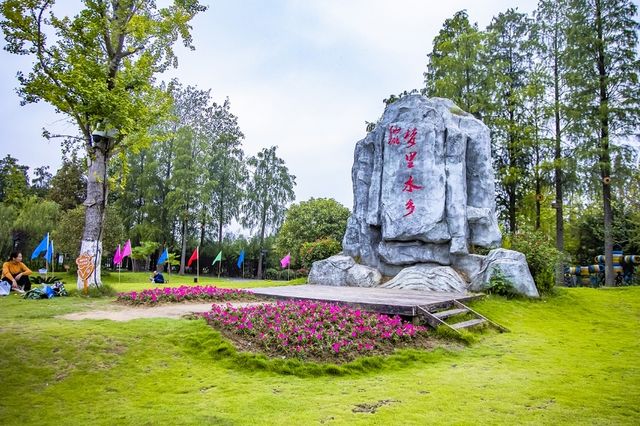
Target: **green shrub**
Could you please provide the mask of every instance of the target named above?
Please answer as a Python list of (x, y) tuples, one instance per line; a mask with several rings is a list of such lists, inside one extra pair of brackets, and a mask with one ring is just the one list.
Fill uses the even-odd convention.
[(503, 275), (501, 271), (496, 269), (493, 273), (490, 279), (490, 287), (486, 291), (490, 294), (494, 294), (502, 296), (509, 298), (513, 298), (519, 295), (515, 290), (511, 282)]
[(309, 269), (305, 268), (301, 268), (295, 271), (295, 278), (302, 278), (307, 277), (309, 273)]
[(300, 259), (305, 268), (309, 268), (313, 262), (325, 259), (340, 252), (342, 248), (340, 242), (332, 238), (324, 238), (310, 243), (308, 242), (304, 242), (300, 250)]
[(295, 271), (288, 270), (286, 269), (282, 269), (284, 270), (279, 271), (279, 280), (286, 281), (290, 280), (295, 278)]
[(547, 236), (541, 232), (528, 229), (523, 229), (510, 236), (510, 248), (525, 254), (529, 268), (537, 288), (540, 293), (549, 293), (553, 288), (555, 284), (555, 280), (556, 266), (560, 265), (564, 259), (563, 254), (555, 248), (555, 243)]
[(59, 277), (55, 276), (50, 276), (45, 277), (39, 276), (32, 276), (31, 275), (30, 280), (32, 284), (53, 284), (56, 282), (60, 282), (63, 280)]
[(273, 268), (268, 268), (265, 272), (265, 279), (270, 280), (277, 280), (279, 277), (279, 272), (277, 269)]

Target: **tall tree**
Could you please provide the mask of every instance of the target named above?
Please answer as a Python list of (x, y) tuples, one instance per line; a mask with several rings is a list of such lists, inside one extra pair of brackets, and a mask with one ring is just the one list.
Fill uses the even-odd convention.
[(244, 200), (244, 188), (248, 175), (244, 159), (244, 152), (242, 148), (242, 140), (244, 136), (240, 130), (236, 118), (230, 111), (230, 104), (228, 99), (220, 105), (214, 103), (211, 117), (208, 124), (207, 137), (210, 141), (206, 163), (206, 168), (208, 172), (208, 179), (205, 192), (210, 196), (209, 203), (212, 209), (213, 219), (217, 224), (217, 239), (219, 248), (221, 246), (223, 237), (223, 228), (233, 220), (239, 218), (240, 210)]
[(206, 144), (206, 121), (210, 108), (210, 91), (200, 90), (192, 86), (183, 87), (174, 81), (170, 87), (174, 102), (172, 118), (166, 127), (167, 133), (164, 143), (170, 145), (172, 150), (169, 154), (173, 156), (166, 200), (171, 209), (167, 212), (177, 218), (181, 240), (181, 259), (180, 274), (184, 273), (187, 251), (187, 246), (190, 240), (192, 225), (197, 221), (197, 214), (200, 210), (200, 202), (203, 188), (204, 168), (204, 152)]
[(515, 232), (517, 228), (518, 205), (524, 195), (528, 163), (530, 139), (527, 134), (526, 116), (526, 102), (529, 65), (532, 59), (531, 36), (532, 22), (525, 14), (519, 13), (511, 8), (493, 19), (487, 30), (486, 54), (485, 63), (488, 69), (485, 87), (488, 100), (483, 115), (492, 132), (493, 151), (499, 179), (498, 204), (504, 211), (509, 232)]
[(638, 58), (638, 23), (634, 19), (638, 8), (631, 0), (570, 0), (571, 9), (568, 39), (570, 67), (567, 77), (572, 90), (571, 96), (572, 112), (576, 122), (576, 132), (581, 131), (586, 151), (594, 154), (597, 160), (595, 167), (600, 178), (604, 225), (605, 279), (606, 285), (613, 286), (614, 280), (612, 257), (613, 243), (613, 218), (611, 180), (616, 178), (612, 165), (612, 154), (615, 150), (614, 140), (636, 132), (640, 116), (640, 87), (638, 80), (640, 65)]
[(567, 64), (566, 56), (568, 19), (567, 12), (568, 0), (540, 0), (535, 14), (540, 52), (541, 64), (547, 72), (552, 82), (550, 108), (552, 112), (554, 151), (554, 173), (556, 225), (556, 249), (564, 252), (564, 170), (568, 163), (564, 161), (563, 150), (563, 131), (567, 124), (566, 112), (566, 91), (565, 87)]
[[(247, 201), (244, 207), (244, 213), (242, 221), (245, 226), (259, 229), (260, 243), (260, 249), (263, 249), (265, 235), (269, 228), (276, 228), (282, 223), (286, 209), (286, 205), (294, 199), (295, 176), (289, 173), (284, 161), (276, 155), (276, 146), (264, 148), (255, 156), (248, 158), (248, 164), (252, 175), (247, 185)], [(258, 277), (262, 278), (262, 255), (261, 253), (257, 273)]]
[(20, 165), (17, 159), (8, 155), (0, 160), (0, 202), (3, 202), (15, 205), (20, 205), (24, 199), (28, 196), (29, 192), (28, 166)]
[(43, 166), (37, 167), (34, 171), (34, 177), (32, 181), (31, 189), (34, 194), (40, 198), (45, 198), (50, 188), (51, 181), (52, 175), (49, 171), (49, 166)]
[[(150, 143), (147, 132), (150, 127), (169, 107), (169, 98), (153, 85), (155, 74), (177, 64), (172, 45), (181, 37), (185, 45), (191, 48), (190, 21), (197, 13), (207, 9), (196, 0), (176, 0), (168, 7), (158, 8), (154, 1), (132, 0), (109, 1), (99, 0), (85, 0), (83, 9), (72, 18), (55, 16), (53, 10), (55, 4), (53, 0), (5, 0), (0, 5), (4, 20), (0, 22), (6, 41), (5, 49), (11, 53), (35, 56), (34, 66), (28, 74), (18, 73), (19, 91), (23, 103), (46, 101), (73, 120), (79, 129), (88, 160), (88, 177), (85, 221), (81, 251), (95, 257), (95, 270), (90, 285), (99, 285), (103, 227), (108, 190), (107, 166), (110, 159), (117, 152)], [(49, 39), (50, 33), (58, 36)], [(78, 287), (83, 285), (78, 278)]]
[(483, 102), (483, 94), (481, 88), (483, 80), (483, 68), (480, 63), (483, 35), (478, 29), (477, 24), (470, 25), (466, 10), (455, 12), (452, 18), (445, 20), (443, 27), (434, 39), (432, 52), (428, 55), (429, 59), (427, 71), (424, 75), (427, 95), (432, 96), (451, 98), (459, 107), (478, 116)]
[(60, 205), (63, 211), (75, 208), (86, 198), (86, 183), (85, 170), (81, 160), (79, 160), (75, 155), (70, 158), (65, 158), (61, 167), (52, 178), (49, 191), (48, 198)]

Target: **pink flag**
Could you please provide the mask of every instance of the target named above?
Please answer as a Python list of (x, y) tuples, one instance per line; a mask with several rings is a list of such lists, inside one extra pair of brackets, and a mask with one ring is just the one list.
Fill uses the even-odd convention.
[(290, 253), (285, 256), (285, 257), (281, 259), (280, 264), (281, 262), (281, 267), (283, 268), (287, 267), (290, 263)]
[(122, 259), (127, 256), (130, 256), (132, 253), (131, 248), (131, 244), (130, 240), (127, 240), (123, 249), (122, 250), (121, 255)]
[(115, 264), (120, 264), (122, 261), (122, 256), (120, 244), (119, 244), (116, 250), (114, 255), (113, 262)]

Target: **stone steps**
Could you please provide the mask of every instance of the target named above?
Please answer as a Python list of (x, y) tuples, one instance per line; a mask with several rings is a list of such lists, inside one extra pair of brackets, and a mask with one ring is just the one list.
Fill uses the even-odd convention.
[[(432, 327), (435, 328), (442, 326), (446, 327), (458, 333), (462, 330), (485, 324), (496, 327), (501, 332), (509, 331), (506, 328), (490, 320), (457, 300), (450, 301), (450, 303), (438, 306), (437, 310), (431, 311), (425, 306), (417, 306), (418, 315)], [(456, 322), (448, 322), (444, 320), (463, 314), (471, 314), (474, 318)]]

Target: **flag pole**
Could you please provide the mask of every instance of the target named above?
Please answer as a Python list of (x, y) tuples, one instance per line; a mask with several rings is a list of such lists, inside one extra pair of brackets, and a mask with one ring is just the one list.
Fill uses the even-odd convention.
[(50, 242), (49, 233), (47, 233), (47, 250), (45, 253), (45, 279), (48, 279), (48, 266), (49, 268), (47, 255), (48, 254), (50, 247)]
[(221, 259), (218, 261), (219, 265), (218, 279), (220, 279), (221, 267)]
[(199, 285), (199, 247), (198, 245), (196, 249), (197, 265), (197, 281)]

